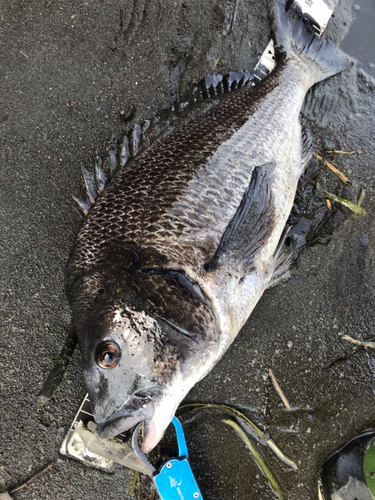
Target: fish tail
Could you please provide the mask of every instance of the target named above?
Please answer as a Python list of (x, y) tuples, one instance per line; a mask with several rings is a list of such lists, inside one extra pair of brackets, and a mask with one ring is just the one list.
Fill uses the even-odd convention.
[(348, 64), (348, 59), (334, 44), (312, 32), (309, 21), (304, 18), (300, 9), (293, 2), (282, 0), (274, 0), (273, 17), (273, 33), (276, 59), (281, 59), (287, 57), (288, 60), (292, 59), (296, 61), (305, 75), (310, 77), (308, 80), (310, 86), (340, 72), (346, 68)]

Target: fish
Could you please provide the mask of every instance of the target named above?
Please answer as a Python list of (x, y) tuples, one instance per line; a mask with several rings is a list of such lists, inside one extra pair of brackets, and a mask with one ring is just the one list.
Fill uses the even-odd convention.
[(265, 290), (289, 275), (291, 256), (285, 244), (286, 225), (293, 203), (299, 179), (311, 157), (312, 147), (310, 136), (301, 126), (300, 113), (306, 93), (311, 86), (343, 70), (347, 65), (347, 59), (332, 43), (313, 34), (301, 13), (288, 2), (276, 0), (273, 7), (272, 36), (275, 46), (275, 68), (258, 86), (245, 86), (222, 97), (213, 108), (151, 145), (126, 164), (115, 178), (99, 195), (90, 189), (91, 206), (78, 234), (66, 267), (66, 290), (82, 354), (82, 369), (99, 436), (107, 440), (145, 420), (145, 430), (142, 448), (147, 454), (158, 444), (180, 403), (192, 387), (210, 372), (233, 342)]

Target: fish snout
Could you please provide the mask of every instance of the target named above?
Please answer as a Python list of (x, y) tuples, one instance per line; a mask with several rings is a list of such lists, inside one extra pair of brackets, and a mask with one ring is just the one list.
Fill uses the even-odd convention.
[(154, 403), (153, 399), (155, 395), (155, 391), (146, 391), (138, 392), (131, 396), (121, 408), (113, 413), (108, 419), (101, 423), (98, 423), (96, 432), (99, 437), (105, 439), (109, 439), (128, 430), (144, 420), (151, 420), (155, 411)]

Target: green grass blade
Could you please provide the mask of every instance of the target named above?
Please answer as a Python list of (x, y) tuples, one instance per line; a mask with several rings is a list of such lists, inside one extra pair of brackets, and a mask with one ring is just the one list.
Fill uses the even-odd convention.
[(193, 403), (189, 404), (178, 407), (180, 409), (188, 407), (192, 407), (213, 408), (224, 409), (244, 420), (254, 431), (262, 440), (267, 441), (266, 437), (262, 431), (254, 424), (243, 414), (237, 410), (231, 407), (224, 405), (205, 403)]
[(283, 500), (282, 492), (280, 487), (270, 471), (262, 458), (249, 439), (239, 425), (231, 420), (223, 420), (224, 423), (232, 427), (238, 435), (239, 435), (254, 457), (258, 465), (269, 482), (271, 487), (280, 500)]
[(365, 215), (365, 211), (362, 207), (338, 196), (328, 192), (320, 188), (320, 186), (316, 186), (322, 194), (328, 198), (348, 208), (354, 212), (360, 215)]
[(195, 403), (185, 405), (178, 407), (181, 409), (188, 407), (212, 408), (223, 409), (231, 413), (251, 427), (251, 428), (258, 436), (275, 454), (282, 462), (289, 466), (296, 471), (298, 468), (296, 464), (283, 453), (273, 440), (267, 438), (263, 432), (244, 415), (244, 414), (233, 408), (225, 405), (213, 404)]
[(129, 495), (134, 496), (135, 486), (139, 475), (139, 471), (135, 471), (132, 481), (129, 487)]
[(366, 483), (373, 499), (375, 500), (375, 437), (367, 447), (364, 458), (364, 463), (363, 465)]

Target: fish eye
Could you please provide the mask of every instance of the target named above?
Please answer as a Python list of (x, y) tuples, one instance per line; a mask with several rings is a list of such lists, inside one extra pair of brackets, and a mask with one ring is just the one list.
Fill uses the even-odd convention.
[(96, 350), (96, 362), (99, 367), (106, 369), (115, 367), (118, 363), (121, 356), (121, 350), (117, 343), (113, 341), (106, 341), (99, 344)]

